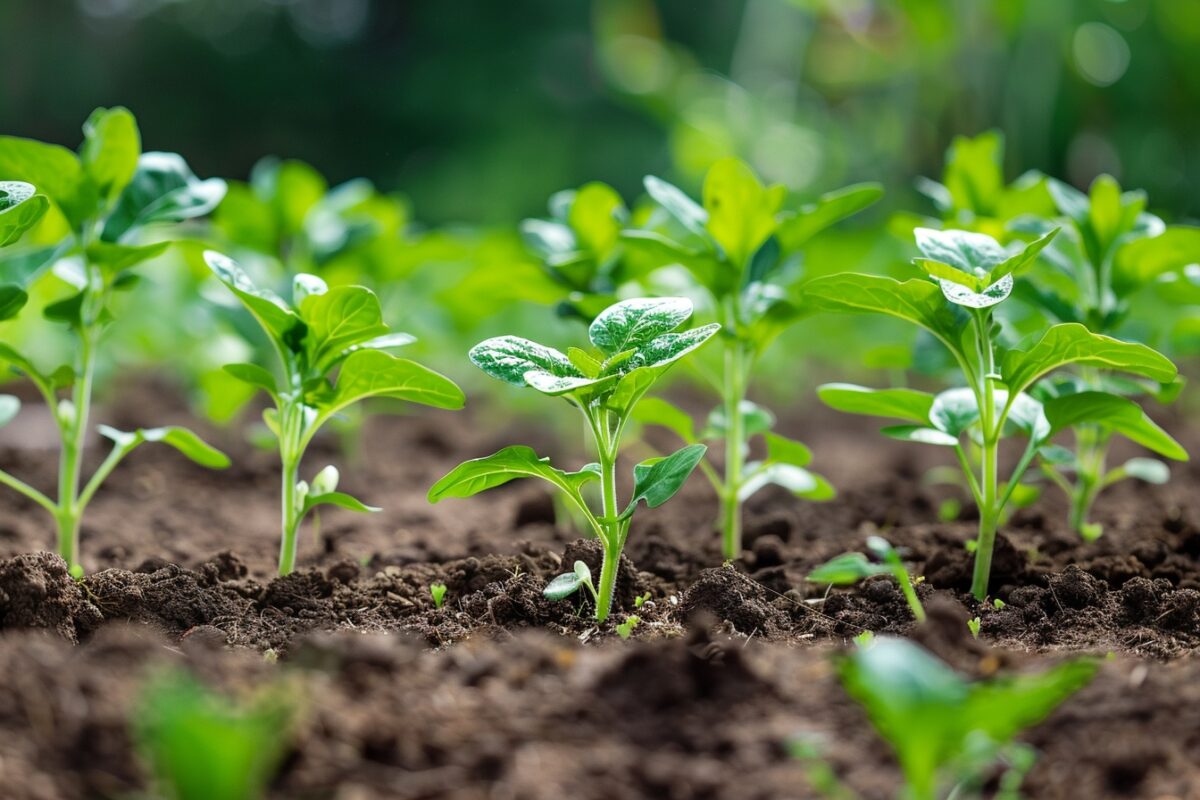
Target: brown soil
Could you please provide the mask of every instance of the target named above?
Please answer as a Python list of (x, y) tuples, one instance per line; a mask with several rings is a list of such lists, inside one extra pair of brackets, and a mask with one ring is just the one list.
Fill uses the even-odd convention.
[[(186, 664), (212, 684), (232, 691), (295, 673), (304, 692), (304, 713), (271, 797), (762, 798), (816, 796), (785, 745), (796, 734), (818, 738), (833, 769), (866, 798), (894, 797), (898, 773), (886, 749), (831, 674), (829, 652), (864, 630), (912, 636), (959, 668), (975, 673), (1040, 667), (1070, 653), (1111, 654), (1094, 683), (1023, 738), (1041, 753), (1025, 792), (1035, 798), (1200, 797), (1200, 510), (1193, 502), (1200, 468), (1183, 464), (1168, 487), (1120, 484), (1102, 498), (1095, 515), (1107, 534), (1090, 545), (1066, 529), (1063, 499), (1051, 494), (1010, 521), (997, 551), (992, 592), (1004, 606), (977, 605), (968, 596), (970, 520), (937, 523), (937, 504), (947, 493), (920, 482), (940, 450), (885, 443), (869, 426), (816, 411), (784, 429), (813, 446), (819, 467), (842, 491), (829, 504), (800, 503), (781, 491), (764, 491), (748, 505), (744, 557), (723, 567), (712, 523), (716, 503), (699, 480), (672, 503), (640, 515), (629, 539), (612, 621), (596, 627), (585, 600), (550, 603), (540, 595), (545, 582), (581, 558), (598, 573), (599, 547), (556, 525), (552, 503), (536, 483), (516, 482), (473, 499), (427, 504), (424, 490), (456, 462), (522, 441), (551, 456), (563, 455), (544, 428), (498, 426), (478, 410), (453, 418), (445, 414), (376, 418), (367, 429), (361, 461), (346, 466), (332, 441), (320, 442), (306, 463), (306, 474), (333, 460), (342, 465), (344, 488), (387, 510), (374, 516), (331, 512), (302, 540), (299, 572), (275, 579), (277, 473), (271, 454), (250, 450), (234, 432), (210, 432), (236, 459), (223, 473), (194, 468), (171, 451), (147, 446), (127, 460), (97, 497), (82, 531), (86, 580), (74, 582), (59, 557), (43, 553), (54, 537), (45, 513), (8, 491), (0, 492), (0, 592), (0, 784), (12, 799), (120, 797), (144, 789), (147, 775), (130, 748), (127, 716), (147, 672), (168, 664)], [(813, 565), (861, 545), (874, 532), (903, 548), (934, 622), (917, 628), (896, 585), (886, 577), (828, 593), (802, 580)], [(52, 486), (56, 455), (28, 428), (0, 443), (0, 463), (38, 486)], [(116, 425), (187, 420), (171, 392), (139, 392), (101, 419)], [(614, 624), (635, 613), (641, 619), (628, 642), (617, 636)], [(1200, 433), (1166, 420), (1185, 444), (1200, 445)], [(428, 586), (446, 583), (446, 605), (436, 609)], [(981, 640), (969, 637), (966, 619), (981, 617)]]

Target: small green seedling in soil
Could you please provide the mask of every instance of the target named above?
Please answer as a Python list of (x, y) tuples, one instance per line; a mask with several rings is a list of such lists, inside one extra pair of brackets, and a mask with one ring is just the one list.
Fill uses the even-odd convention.
[[(1129, 319), (1132, 295), (1167, 276), (1175, 278), (1167, 294), (1185, 296), (1182, 270), (1200, 260), (1200, 227), (1166, 226), (1160, 218), (1146, 212), (1147, 195), (1140, 191), (1122, 191), (1115, 179), (1101, 174), (1085, 194), (1055, 179), (1047, 182), (1058, 209), (1058, 220), (1017, 220), (1016, 226), (1036, 234), (1058, 224), (1064, 232), (1045, 253), (1044, 259), (1053, 267), (1020, 287), (1016, 296), (1034, 306), (1052, 321), (1082, 324), (1095, 333), (1112, 334)], [(1168, 465), (1155, 459), (1139, 457), (1109, 469), (1107, 456), (1113, 437), (1121, 435), (1165, 458), (1182, 461), (1189, 457), (1183, 447), (1157, 425), (1130, 397), (1148, 396), (1163, 402), (1173, 402), (1182, 387), (1179, 381), (1163, 384), (1126, 378), (1103, 365), (1081, 365), (1075, 374), (1043, 385), (1035, 395), (1046, 404), (1046, 412), (1051, 421), (1085, 412), (1090, 418), (1073, 425), (1074, 447), (1048, 446), (1040, 452), (1039, 465), (1044, 476), (1061, 489), (1069, 500), (1069, 523), (1088, 541), (1101, 536), (1101, 526), (1088, 520), (1099, 493), (1127, 477), (1161, 485), (1169, 479)]]
[[(550, 483), (579, 511), (603, 546), (603, 555), (599, 585), (596, 589), (596, 619), (602, 623), (610, 613), (619, 559), (639, 502), (655, 508), (673, 497), (705, 454), (705, 445), (691, 444), (664, 458), (652, 458), (633, 467), (634, 491), (623, 509), (618, 505), (616, 471), (624, 433), (635, 406), (674, 363), (706, 342), (720, 329), (717, 323), (677, 332), (692, 315), (692, 303), (684, 297), (623, 300), (600, 313), (588, 328), (594, 352), (572, 347), (566, 353), (514, 336), (502, 336), (484, 341), (469, 351), (472, 362), (493, 378), (563, 399), (581, 412), (594, 445), (598, 461), (572, 473), (557, 469), (527, 446), (508, 446), (493, 455), (460, 464), (429, 490), (429, 501), (436, 502), (449, 497), (467, 497), (522, 477), (538, 477)], [(575, 572), (556, 577), (547, 587), (545, 596), (561, 600), (591, 582)], [(594, 480), (600, 483), (601, 508), (592, 510), (581, 490)]]
[(447, 591), (447, 586), (442, 583), (434, 583), (429, 586), (430, 593), (437, 609), (442, 609)]
[(376, 294), (362, 286), (328, 287), (321, 278), (303, 273), (294, 277), (290, 304), (273, 292), (257, 287), (233, 259), (209, 250), (204, 257), (210, 268), (259, 323), (276, 353), (281, 372), (279, 376), (253, 363), (228, 364), (225, 369), (233, 376), (269, 394), (275, 405), (264, 412), (264, 421), (277, 440), (282, 467), (280, 575), (287, 575), (295, 569), (298, 530), (305, 517), (320, 505), (331, 505), (354, 511), (377, 511), (347, 493), (337, 491), (339, 472), (331, 464), (320, 471), (311, 483), (299, 479), (300, 465), (307, 447), (325, 424), (343, 410), (371, 396), (398, 399), (444, 409), (461, 409), (466, 398), (451, 380), (419, 364), (384, 352), (400, 334), (388, 332)]
[(622, 640), (628, 640), (637, 626), (640, 622), (640, 618), (635, 615), (631, 615), (626, 618), (624, 622), (616, 626), (616, 631)]
[(1001, 796), (1016, 800), (1019, 781), (1031, 763), (1027, 749), (1013, 741), (1018, 734), (1041, 720), (1091, 680), (1098, 666), (1094, 660), (1074, 659), (1037, 674), (1008, 676), (968, 682), (930, 653), (908, 640), (879, 636), (871, 647), (857, 649), (837, 661), (838, 674), (847, 692), (863, 706), (877, 733), (893, 747), (906, 784), (900, 795), (905, 800), (934, 800), (939, 797), (964, 797), (977, 793), (997, 762), (1007, 763), (1016, 772), (1001, 782), (1009, 790)]
[[(84, 484), (83, 464), (90, 423), (94, 379), (103, 335), (121, 316), (117, 297), (139, 282), (136, 267), (164, 253), (171, 240), (143, 243), (149, 230), (170, 235), (170, 224), (205, 215), (214, 208), (226, 191), (223, 180), (198, 180), (179, 155), (143, 151), (135, 117), (125, 108), (96, 109), (83, 126), (84, 142), (77, 153), (60, 146), (17, 137), (0, 136), (0, 177), (17, 179), (0, 184), (0, 244), (11, 244), (42, 217), (56, 240), (46, 245), (7, 248), (0, 258), (0, 320), (12, 319), (28, 303), (30, 285), (39, 280), (53, 281), (67, 293), (44, 308), (43, 315), (50, 322), (68, 327), (76, 343), (72, 362), (47, 371), (9, 345), (0, 343), (0, 358), (31, 382), (53, 413), (61, 447), (56, 494), (50, 496), (2, 470), (0, 481), (45, 509), (56, 520), (59, 554), (69, 563), (72, 574), (82, 576), (78, 536), (84, 511), (106, 478), (125, 457), (144, 442), (166, 443), (197, 463), (214, 469), (229, 466), (228, 458), (185, 428), (173, 426), (127, 432), (100, 425), (99, 432), (113, 442), (113, 450)], [(13, 421), (21, 406), (15, 396), (0, 395), (0, 425)]]
[(993, 598), (993, 604), (994, 608), (998, 609), (1003, 609), (1007, 604), (999, 598)]
[(853, 638), (852, 640), (856, 647), (861, 648), (866, 648), (873, 645), (876, 637), (872, 631), (868, 630), (864, 630)]
[(265, 796), (266, 788), (279, 767), (289, 743), (289, 730), (296, 714), (281, 686), (263, 693), (244, 704), (235, 703), (207, 689), (183, 671), (157, 676), (144, 690), (132, 722), (133, 736), (151, 769), (159, 796), (171, 800), (257, 800)]
[[(1028, 392), (1044, 377), (1066, 366), (1098, 367), (1130, 373), (1162, 383), (1172, 382), (1178, 372), (1170, 360), (1147, 346), (1093, 333), (1080, 323), (1057, 323), (1029, 341), (1010, 346), (993, 315), (993, 308), (1012, 294), (1016, 273), (1029, 266), (1055, 235), (1053, 230), (1032, 243), (1007, 249), (987, 235), (953, 230), (916, 229), (917, 243), (922, 255), (913, 262), (929, 277), (901, 282), (887, 277), (850, 273), (820, 277), (805, 285), (805, 300), (814, 310), (886, 314), (915, 324), (932, 334), (952, 354), (964, 386), (935, 395), (910, 389), (872, 389), (845, 384), (820, 386), (818, 394), (828, 406), (845, 412), (901, 419), (905, 424), (884, 428), (883, 433), (897, 439), (947, 447), (954, 451), (980, 513), (971, 593), (979, 600), (985, 599), (998, 524), (1023, 475), (1045, 444), (1060, 431), (1110, 415), (1108, 403), (1074, 403), (1051, 414)], [(1000, 440), (1011, 435), (1023, 435), (1029, 440), (1007, 481), (1002, 482), (999, 473)], [(979, 450), (977, 475), (964, 447), (964, 439)], [(1114, 395), (1102, 395), (1118, 403), (1125, 400)]]
[(977, 616), (967, 621), (968, 628), (973, 638), (978, 640), (981, 629), (981, 618)]
[(635, 607), (640, 608), (644, 606), (650, 599), (651, 596), (649, 592), (647, 592), (642, 595), (635, 597)]
[(810, 582), (841, 586), (854, 584), (866, 578), (877, 575), (891, 575), (898, 583), (909, 607), (918, 623), (926, 620), (925, 610), (916, 593), (913, 582), (896, 549), (882, 537), (871, 536), (866, 540), (867, 548), (879, 562), (872, 562), (863, 553), (849, 553), (838, 556), (811, 571), (805, 578)]
[[(722, 400), (698, 433), (689, 415), (660, 399), (641, 406), (640, 421), (668, 428), (688, 444), (717, 439), (724, 442), (724, 460), (721, 469), (705, 461), (702, 468), (720, 498), (724, 559), (734, 560), (742, 553), (741, 504), (768, 484), (777, 484), (805, 499), (826, 500), (835, 494), (830, 483), (805, 468), (813, 457), (805, 445), (771, 432), (775, 420), (771, 412), (747, 400), (748, 385), (756, 362), (778, 335), (803, 315), (787, 288), (801, 249), (815, 234), (874, 203), (883, 193), (877, 184), (853, 185), (822, 196), (812, 204), (785, 210), (786, 190), (782, 185), (764, 186), (748, 165), (732, 157), (713, 164), (704, 180), (702, 205), (695, 202), (680, 189), (652, 175), (645, 179), (645, 188), (672, 225), (666, 235), (652, 230), (627, 230), (622, 236), (626, 245), (667, 264), (683, 266), (710, 296), (715, 315), (722, 326), (723, 363), (714, 386)], [(751, 439), (759, 434), (766, 440), (766, 458), (746, 464)]]

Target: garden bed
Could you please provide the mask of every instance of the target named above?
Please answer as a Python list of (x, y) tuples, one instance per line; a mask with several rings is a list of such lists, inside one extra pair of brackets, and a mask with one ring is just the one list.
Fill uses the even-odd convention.
[[(359, 463), (342, 470), (348, 490), (386, 510), (376, 515), (325, 513), (318, 533), (303, 532), (297, 573), (272, 579), (278, 541), (275, 458), (242, 445), (235, 433), (207, 432), (233, 455), (234, 467), (221, 473), (199, 470), (167, 450), (141, 450), (111, 479), (90, 509), (81, 535), (87, 578), (77, 585), (48, 548), (52, 531), (43, 511), (6, 491), (0, 499), (0, 668), (0, 784), (12, 799), (119, 797), (144, 785), (126, 730), (129, 711), (146, 673), (163, 664), (186, 664), (221, 687), (257, 685), (284, 671), (299, 674), (306, 696), (298, 734), (272, 791), (274, 797), (814, 797), (786, 743), (795, 735), (816, 736), (833, 768), (866, 798), (891, 797), (899, 773), (858, 707), (843, 694), (830, 668), (830, 653), (864, 630), (909, 634), (960, 669), (975, 675), (1051, 662), (1065, 653), (1113, 654), (1095, 681), (1024, 738), (1042, 753), (1025, 786), (1029, 798), (1191, 797), (1200, 784), (1200, 512), (1192, 501), (1200, 470), (1183, 464), (1166, 487), (1124, 482), (1103, 496), (1096, 510), (1107, 534), (1091, 545), (1067, 529), (1062, 499), (1052, 495), (1013, 517), (997, 550), (992, 588), (1005, 607), (976, 606), (969, 596), (971, 520), (937, 523), (939, 492), (919, 480), (941, 451), (881, 441), (870, 428), (816, 410), (782, 427), (807, 441), (841, 495), (827, 504), (800, 502), (780, 490), (762, 492), (747, 507), (746, 556), (722, 567), (712, 494), (699, 480), (687, 485), (677, 501), (639, 517), (628, 542), (613, 619), (598, 628), (576, 599), (552, 604), (540, 594), (546, 581), (580, 558), (598, 570), (599, 547), (555, 526), (553, 505), (542, 486), (520, 481), (478, 498), (428, 505), (425, 490), (454, 464), (518, 440), (559, 456), (549, 433), (533, 429), (481, 435), (496, 425), (434, 425), (423, 415), (371, 419)], [(906, 552), (932, 620), (918, 630), (895, 583), (884, 577), (828, 594), (802, 580), (809, 569), (881, 532)], [(28, 427), (0, 458), (39, 485), (52, 483), (56, 457)], [(106, 420), (187, 418), (168, 391), (147, 390), (125, 399)], [(648, 592), (629, 642), (614, 629)], [(1197, 432), (1167, 423), (1185, 446), (1200, 444)], [(444, 608), (436, 608), (428, 587), (440, 581), (448, 587)], [(335, 452), (330, 439), (314, 445), (309, 464)], [(979, 642), (966, 629), (974, 615), (982, 621)]]

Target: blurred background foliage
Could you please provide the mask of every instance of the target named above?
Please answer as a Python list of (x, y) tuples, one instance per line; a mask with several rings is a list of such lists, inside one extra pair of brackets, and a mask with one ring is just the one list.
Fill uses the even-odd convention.
[[(96, 105), (126, 105), (137, 114), (146, 148), (181, 152), (199, 175), (230, 178), (230, 194), (210, 226), (193, 234), (245, 260), (278, 285), (297, 270), (317, 270), (334, 282), (365, 282), (380, 291), (390, 322), (421, 337), (414, 352), (478, 391), (477, 376), (461, 354), (482, 336), (514, 332), (551, 341), (572, 340), (579, 331), (549, 310), (562, 296), (517, 233), (520, 219), (548, 216), (547, 201), (555, 192), (599, 180), (612, 186), (635, 216), (646, 209), (642, 176), (663, 175), (696, 197), (706, 168), (727, 154), (742, 157), (767, 181), (786, 184), (797, 204), (854, 181), (877, 180), (887, 189), (882, 203), (806, 245), (799, 276), (850, 269), (910, 276), (912, 212), (933, 217), (938, 211), (917, 189), (918, 176), (941, 178), (946, 151), (956, 136), (1002, 130), (1005, 179), (1036, 169), (1083, 188), (1102, 172), (1149, 193), (1149, 208), (1171, 222), (1197, 217), (1200, 158), (1191, 143), (1200, 117), (1200, 4), (1170, 0), (524, 0), (512, 3), (422, 3), (399, 0), (44, 0), (0, 3), (5, 65), (0, 74), (0, 131), (75, 147), (81, 122)], [(165, 365), (192, 390), (197, 409), (220, 421), (230, 419), (248, 397), (218, 367), (250, 355), (240, 320), (218, 305), (196, 244), (173, 250), (181, 269), (155, 274), (116, 331), (116, 368), (132, 364)], [(844, 317), (802, 323), (783, 337), (761, 374), (782, 376), (756, 389), (766, 399), (797, 403), (801, 354), (884, 369), (914, 344), (910, 333), (886, 321)], [(31, 314), (0, 332), (50, 350)], [(506, 404), (526, 393), (505, 392)]]

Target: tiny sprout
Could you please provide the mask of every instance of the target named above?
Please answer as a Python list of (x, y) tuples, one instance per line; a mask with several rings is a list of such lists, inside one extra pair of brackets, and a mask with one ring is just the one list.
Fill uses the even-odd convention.
[(336, 491), (340, 477), (338, 469), (332, 465), (328, 465), (318, 473), (312, 482), (311, 487), (313, 495), (322, 495)]
[(650, 592), (647, 592), (642, 595), (636, 597), (634, 602), (636, 608), (640, 608), (644, 606), (650, 599)]
[(993, 607), (997, 609), (1002, 609), (1006, 606), (1005, 602), (998, 598), (993, 599)]
[(624, 640), (628, 640), (632, 634), (633, 630), (636, 628), (640, 621), (639, 617), (635, 615), (629, 615), (623, 623), (617, 625), (616, 630), (619, 636)]
[(869, 630), (865, 630), (853, 638), (853, 643), (859, 648), (867, 648), (873, 645), (876, 637), (872, 631)]
[(972, 619), (968, 620), (967, 625), (974, 639), (978, 639), (980, 634), (981, 626), (981, 618), (977, 616)]
[(914, 588), (914, 583), (895, 548), (881, 537), (872, 536), (867, 538), (867, 548), (882, 563), (874, 563), (861, 553), (849, 553), (838, 556), (814, 569), (805, 578), (810, 582), (834, 585), (851, 585), (874, 575), (889, 574), (896, 580), (917, 622), (924, 622), (926, 614)]
[(444, 583), (432, 583), (429, 587), (430, 593), (437, 609), (441, 609), (444, 604), (447, 587)]

